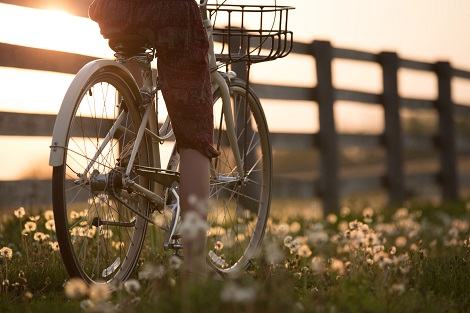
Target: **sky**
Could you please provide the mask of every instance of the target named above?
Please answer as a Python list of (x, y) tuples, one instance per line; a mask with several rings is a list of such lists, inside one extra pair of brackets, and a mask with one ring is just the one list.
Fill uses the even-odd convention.
[[(295, 40), (308, 43), (314, 40), (330, 40), (334, 46), (372, 52), (395, 51), (403, 58), (428, 62), (449, 61), (455, 67), (470, 70), (470, 42), (468, 34), (470, 27), (470, 1), (466, 0), (296, 0), (284, 1), (278, 0), (278, 5), (291, 5), (297, 8), (289, 15), (289, 29), (293, 31)], [(0, 42), (90, 55), (98, 57), (111, 58), (113, 54), (99, 33), (99, 29), (95, 23), (85, 18), (74, 17), (63, 12), (44, 11), (0, 4)], [(35, 112), (54, 114), (58, 111), (63, 96), (73, 76), (54, 73), (0, 68), (0, 82), (4, 91), (0, 95), (0, 111)], [(0, 137), (0, 149), (4, 160), (0, 166), (0, 181), (27, 175), (47, 176), (49, 171), (42, 166), (47, 164), (50, 138), (10, 138)], [(291, 54), (287, 58), (252, 66), (252, 81), (311, 87), (315, 85), (314, 61), (311, 57)], [(309, 102), (264, 101), (264, 108), (272, 131), (300, 132), (314, 132), (318, 130), (316, 107)], [(334, 61), (334, 85), (339, 88), (348, 88), (373, 92), (381, 92), (381, 71), (377, 65), (362, 62)], [(383, 126), (380, 108), (367, 108), (349, 103), (339, 103), (338, 130), (343, 131), (379, 132)], [(401, 95), (435, 98), (437, 81), (434, 75), (413, 71), (399, 70), (399, 89)], [(470, 104), (470, 83), (462, 80), (455, 80), (453, 88), (455, 101)], [(20, 154), (16, 149), (5, 149), (14, 145), (23, 147)], [(260, 0), (255, 3), (273, 3), (274, 0)], [(24, 164), (24, 167), (12, 166), (12, 162)], [(369, 121), (364, 127), (363, 119)], [(26, 85), (28, 92), (23, 92)]]

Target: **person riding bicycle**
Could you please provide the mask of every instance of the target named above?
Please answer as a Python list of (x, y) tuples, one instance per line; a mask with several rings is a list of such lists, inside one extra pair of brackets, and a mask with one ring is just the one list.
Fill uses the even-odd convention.
[[(210, 159), (217, 157), (219, 153), (213, 146), (213, 104), (208, 56), (209, 45), (198, 4), (193, 0), (94, 0), (89, 9), (89, 17), (99, 24), (100, 30), (104, 38), (109, 39), (124, 35), (145, 34), (156, 49), (158, 55), (157, 64), (159, 76), (159, 86), (162, 92), (172, 124), (180, 157), (180, 170), (179, 195), (183, 222), (190, 213), (197, 213), (203, 220), (207, 219), (207, 208), (201, 211), (201, 206), (191, 201), (191, 196), (206, 203), (209, 197), (209, 173)], [(183, 238), (185, 263), (186, 272), (205, 274), (206, 269), (205, 252), (205, 232), (195, 238)]]

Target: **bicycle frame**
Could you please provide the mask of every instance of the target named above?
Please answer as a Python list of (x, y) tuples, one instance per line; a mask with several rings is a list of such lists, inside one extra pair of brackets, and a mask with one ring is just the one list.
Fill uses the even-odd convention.
[[(159, 144), (166, 139), (158, 135), (158, 97), (154, 97), (155, 89), (152, 79), (152, 71), (150, 62), (140, 62), (142, 70), (143, 86), (140, 91), (131, 73), (124, 65), (112, 60), (95, 60), (84, 66), (77, 74), (74, 79), (84, 86), (91, 74), (106, 67), (116, 67), (133, 82), (130, 86), (134, 89), (134, 94), (141, 95), (141, 99), (136, 99), (136, 103), (142, 103), (145, 109), (140, 127), (136, 136), (135, 146), (139, 146), (145, 134), (150, 135), (154, 167), (160, 169), (161, 165)], [(210, 46), (208, 56), (211, 69), (211, 78), (213, 91), (220, 89), (222, 101), (223, 111), (225, 118), (229, 143), (233, 151), (240, 178), (245, 176), (240, 153), (238, 148), (229, 89), (226, 80), (218, 70), (214, 52), (212, 25), (207, 13), (207, 0), (201, 3), (200, 7)], [(68, 89), (59, 111), (53, 133), (49, 165), (54, 166), (60, 166), (64, 164), (67, 135), (67, 127), (75, 114), (73, 106), (80, 90), (72, 90)], [(129, 177), (134, 165), (137, 149), (133, 149), (130, 160), (123, 178), (123, 184), (143, 194), (158, 206), (163, 206), (163, 188), (161, 184), (155, 184), (152, 191), (135, 183)], [(87, 179), (90, 170), (104, 147), (114, 138), (114, 134), (120, 127), (119, 123), (124, 119), (124, 112), (122, 112), (106, 136), (94, 157), (90, 161), (81, 175), (81, 179)]]

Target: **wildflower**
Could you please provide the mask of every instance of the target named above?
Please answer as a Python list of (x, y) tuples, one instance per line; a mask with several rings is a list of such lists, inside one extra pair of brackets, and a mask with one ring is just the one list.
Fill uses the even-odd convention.
[(393, 246), (389, 249), (389, 254), (392, 255), (394, 255), (396, 252), (396, 248), (397, 247)]
[(307, 258), (312, 254), (312, 252), (308, 246), (304, 244), (298, 249), (297, 253), (300, 257)]
[(17, 218), (21, 219), (25, 214), (25, 210), (24, 207), (21, 207), (16, 210), (14, 210), (14, 214)]
[(70, 214), (70, 218), (73, 219), (71, 220), (76, 219), (80, 217), (80, 214), (79, 213), (75, 211), (71, 211)]
[(111, 295), (111, 290), (109, 286), (109, 285), (102, 283), (95, 283), (91, 285), (89, 293), (90, 300), (94, 301), (95, 302), (103, 302), (109, 299)]
[(139, 291), (141, 287), (141, 286), (138, 280), (134, 279), (130, 279), (123, 284), (125, 291), (131, 294), (133, 294)]
[(169, 267), (172, 269), (176, 269), (176, 270), (180, 268), (182, 263), (182, 261), (180, 257), (175, 255), (172, 255), (169, 259)]
[(12, 249), (8, 247), (4, 247), (0, 249), (0, 257), (4, 258), (5, 259), (12, 259), (13, 253)]
[(72, 278), (66, 283), (64, 288), (66, 296), (72, 300), (76, 300), (81, 298), (87, 295), (89, 291), (88, 285), (81, 279), (79, 278)]
[(24, 228), (26, 232), (31, 232), (36, 230), (37, 229), (37, 225), (36, 222), (30, 221), (29, 221), (25, 223)]
[(44, 213), (44, 218), (47, 220), (45, 221), (53, 220), (54, 218), (54, 214), (52, 210), (46, 210)]

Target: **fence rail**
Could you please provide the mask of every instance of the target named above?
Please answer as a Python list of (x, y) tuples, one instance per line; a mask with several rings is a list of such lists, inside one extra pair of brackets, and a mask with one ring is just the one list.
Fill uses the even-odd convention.
[[(320, 164), (314, 178), (300, 179), (285, 177), (275, 180), (274, 193), (278, 196), (320, 196), (326, 211), (337, 209), (344, 193), (382, 188), (388, 191), (390, 204), (402, 203), (415, 187), (432, 184), (441, 186), (443, 200), (458, 200), (460, 186), (470, 186), (470, 176), (457, 170), (457, 159), (459, 154), (470, 151), (470, 139), (457, 134), (455, 128), (455, 116), (470, 116), (470, 107), (452, 102), (451, 83), (453, 76), (470, 80), (470, 72), (454, 68), (447, 62), (428, 63), (399, 58), (395, 52), (372, 53), (334, 47), (328, 41), (315, 41), (311, 44), (295, 43), (292, 53), (312, 56), (316, 63), (317, 86), (307, 87), (292, 87), (261, 84), (251, 84), (259, 96), (266, 99), (297, 100), (316, 102), (318, 106), (320, 131), (313, 134), (294, 134), (272, 133), (273, 149), (288, 149), (295, 150), (316, 149), (320, 156)], [(95, 58), (87, 56), (0, 43), (0, 66), (74, 74), (85, 64)], [(385, 131), (379, 135), (341, 134), (337, 131), (333, 104), (338, 101), (349, 101), (383, 106)], [(382, 67), (383, 93), (375, 93), (335, 88), (332, 81), (332, 61), (337, 58), (376, 63)], [(50, 180), (26, 180), (22, 181), (0, 181), (0, 208), (22, 205), (50, 203)], [(0, 136), (51, 136), (55, 118), (53, 115), (0, 112)], [(341, 150), (348, 147), (382, 148), (386, 151), (383, 172), (351, 176), (343, 176), (339, 158)], [(435, 73), (438, 79), (438, 98), (433, 100), (401, 97), (398, 91), (398, 78), (397, 71), (401, 68), (410, 69)], [(433, 136), (410, 136), (402, 133), (400, 108), (435, 110), (439, 115), (438, 132)], [(405, 162), (404, 151), (409, 146), (437, 150), (439, 155), (439, 170), (435, 173), (418, 173), (406, 174), (404, 170)]]

